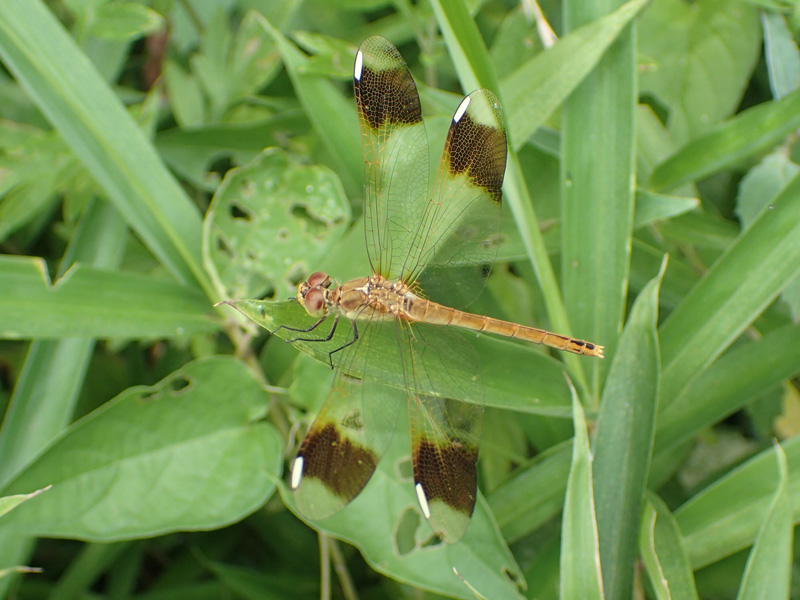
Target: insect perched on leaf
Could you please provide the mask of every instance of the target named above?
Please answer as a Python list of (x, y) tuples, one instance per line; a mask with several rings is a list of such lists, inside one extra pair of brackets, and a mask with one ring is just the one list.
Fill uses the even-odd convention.
[[(317, 322), (303, 332), (309, 333), (332, 317), (329, 341), (342, 318), (351, 322), (352, 339), (330, 354), (337, 357), (334, 384), (292, 463), (290, 483), (299, 512), (312, 520), (325, 519), (343, 508), (358, 495), (370, 479), (391, 438), (398, 413), (397, 403), (385, 402), (380, 383), (354, 373), (369, 373), (376, 358), (402, 374), (408, 406), (415, 491), (422, 513), (439, 536), (448, 543), (459, 540), (466, 531), (477, 499), (477, 461), (484, 400), (478, 357), (465, 338), (452, 332), (453, 327), (491, 333), (589, 356), (602, 357), (604, 347), (546, 331), (457, 310), (452, 305), (464, 305), (481, 291), (489, 266), (496, 256), (501, 220), (501, 189), (506, 165), (507, 143), (500, 103), (491, 91), (480, 88), (463, 99), (452, 118), (434, 185), (429, 191), (428, 142), (415, 83), (398, 50), (388, 40), (374, 35), (363, 42), (355, 57), (354, 86), (364, 152), (365, 234), (372, 274), (337, 286), (326, 273), (316, 272), (298, 287), (297, 300)], [(379, 357), (375, 351), (387, 326), (392, 328), (398, 351)], [(470, 377), (447, 377), (448, 368), (455, 364)], [(447, 300), (447, 306), (422, 297), (422, 291), (429, 297)]]

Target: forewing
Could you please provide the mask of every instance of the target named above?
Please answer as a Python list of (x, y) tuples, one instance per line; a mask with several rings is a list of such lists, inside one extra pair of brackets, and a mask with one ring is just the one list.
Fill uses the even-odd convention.
[(430, 201), (427, 206), (418, 240), (404, 276), (405, 281), (418, 280), (423, 290), (429, 297), (456, 307), (465, 306), (480, 294), (500, 243), (502, 185), (506, 166), (507, 142), (501, 106), (495, 95), (490, 90), (480, 89), (467, 96), (458, 107), (451, 122)]
[(362, 374), (371, 370), (368, 361), (376, 356), (373, 346), (384, 328), (380, 323), (367, 322), (359, 327), (360, 335), (357, 342), (343, 350), (341, 360), (337, 365), (332, 389), (311, 426), (292, 464), (290, 483), (296, 505), (302, 515), (313, 520), (324, 519), (338, 512), (358, 495), (370, 479), (380, 459), (389, 445), (396, 421), (398, 407), (396, 401), (382, 392), (386, 388), (352, 373)]
[(363, 42), (356, 55), (354, 74), (354, 88), (364, 151), (365, 232), (368, 254), (373, 271), (392, 279), (399, 277), (407, 258), (412, 252), (426, 208), (429, 177), (428, 145), (416, 86), (405, 62), (396, 48), (382, 36), (371, 36)]
[[(406, 373), (414, 381), (409, 383), (409, 415), (412, 459), (416, 494), (422, 511), (435, 532), (447, 543), (456, 542), (463, 536), (469, 524), (477, 496), (477, 464), (484, 399), (477, 357), (473, 348), (462, 336), (439, 327), (415, 324), (411, 330), (405, 325), (406, 344), (409, 348)], [(448, 365), (462, 364), (474, 375), (468, 379), (450, 376)]]

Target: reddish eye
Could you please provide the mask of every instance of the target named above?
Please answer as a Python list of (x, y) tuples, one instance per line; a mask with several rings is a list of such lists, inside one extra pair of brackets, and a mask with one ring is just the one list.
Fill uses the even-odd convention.
[(308, 277), (307, 282), (310, 287), (316, 287), (322, 285), (328, 279), (328, 275), (323, 272), (319, 271), (313, 273)]
[(323, 293), (317, 288), (311, 288), (306, 294), (304, 300), (304, 305), (308, 313), (312, 315), (322, 312), (324, 301)]

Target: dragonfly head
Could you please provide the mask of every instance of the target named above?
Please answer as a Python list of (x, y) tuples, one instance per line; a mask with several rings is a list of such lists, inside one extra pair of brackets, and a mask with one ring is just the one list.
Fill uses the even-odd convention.
[(297, 300), (311, 316), (322, 316), (328, 311), (328, 304), (327, 299), (328, 289), (332, 284), (332, 279), (326, 273), (318, 271), (310, 275), (307, 280), (298, 285)]

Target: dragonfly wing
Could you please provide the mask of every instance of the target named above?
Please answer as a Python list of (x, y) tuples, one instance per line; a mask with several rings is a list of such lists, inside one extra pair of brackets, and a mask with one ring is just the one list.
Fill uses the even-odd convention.
[(391, 279), (399, 276), (406, 258), (411, 254), (426, 207), (429, 177), (428, 144), (416, 86), (405, 62), (396, 48), (382, 36), (371, 36), (363, 42), (356, 55), (354, 74), (354, 88), (364, 153), (365, 230), (368, 253), (373, 271)]
[[(439, 327), (415, 324), (412, 331), (407, 331), (405, 337), (409, 348), (407, 370), (409, 395), (409, 418), (411, 433), (411, 447), (416, 495), (423, 513), (435, 532), (447, 543), (456, 542), (463, 536), (469, 524), (477, 497), (477, 464), (484, 399), (477, 358), (474, 350), (462, 336)], [(474, 375), (470, 378), (452, 377), (447, 367), (454, 364), (463, 366)]]
[(385, 327), (378, 323), (369, 322), (361, 328), (358, 342), (346, 348), (337, 367), (332, 388), (317, 416), (314, 420), (292, 464), (290, 483), (296, 505), (300, 513), (309, 519), (318, 520), (331, 516), (343, 508), (359, 494), (372, 476), (378, 463), (388, 446), (395, 428), (398, 406), (386, 393), (386, 388), (361, 376), (370, 369), (367, 363), (370, 356), (375, 356), (374, 343)]
[(507, 142), (501, 106), (496, 96), (489, 90), (479, 89), (464, 98), (453, 116), (446, 140), (430, 201), (427, 205), (418, 241), (414, 246), (416, 253), (408, 263), (411, 273), (407, 280), (419, 280), (422, 288), (431, 298), (440, 300), (452, 306), (464, 306), (476, 297), (483, 288), (488, 269), (495, 259), (500, 241), (502, 185), (506, 166)]

